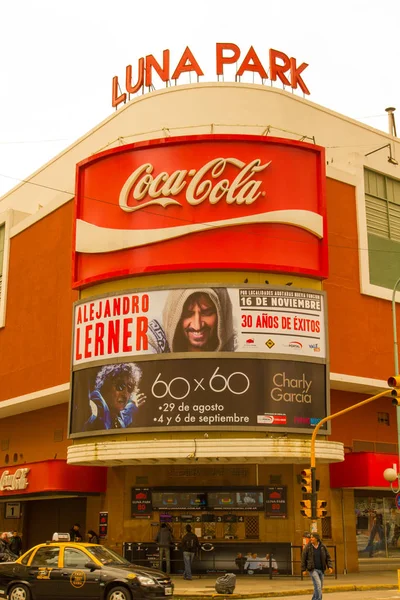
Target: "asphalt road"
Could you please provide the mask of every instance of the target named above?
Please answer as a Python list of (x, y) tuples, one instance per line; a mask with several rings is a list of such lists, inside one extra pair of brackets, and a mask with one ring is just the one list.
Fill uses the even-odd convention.
[[(392, 590), (376, 590), (374, 591), (354, 591), (342, 592), (324, 593), (324, 600), (400, 600), (400, 591)], [(295, 600), (311, 600), (311, 593), (306, 595), (286, 596), (280, 596), (278, 600)]]

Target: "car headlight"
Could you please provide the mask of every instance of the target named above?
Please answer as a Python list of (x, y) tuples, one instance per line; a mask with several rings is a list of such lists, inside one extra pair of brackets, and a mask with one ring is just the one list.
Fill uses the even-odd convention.
[(137, 578), (142, 586), (151, 586), (156, 585), (156, 582), (152, 579), (150, 577), (138, 575)]

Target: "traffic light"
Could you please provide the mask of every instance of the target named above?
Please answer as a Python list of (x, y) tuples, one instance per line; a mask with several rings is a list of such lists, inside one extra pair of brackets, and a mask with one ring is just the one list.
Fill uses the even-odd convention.
[(303, 517), (311, 518), (311, 500), (301, 500), (300, 503), (301, 508), (300, 512)]
[(327, 509), (326, 511), (327, 503), (327, 502), (323, 500), (317, 500), (316, 503), (316, 510), (317, 518), (322, 518), (326, 516), (327, 514)]
[(312, 474), (311, 469), (305, 469), (301, 471), (301, 485), (302, 485), (301, 489), (303, 493), (312, 493)]
[(392, 404), (398, 406), (400, 406), (400, 375), (396, 375), (396, 376), (389, 377), (388, 382), (388, 386), (393, 388), (392, 393), (391, 391), (392, 400)]

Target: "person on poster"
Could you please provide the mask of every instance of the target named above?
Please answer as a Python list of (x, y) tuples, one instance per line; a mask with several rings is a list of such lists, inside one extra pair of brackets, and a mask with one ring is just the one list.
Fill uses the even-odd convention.
[[(368, 542), (365, 551), (369, 553), (369, 557), (373, 557), (374, 550), (379, 550), (384, 548), (385, 542), (385, 537), (383, 523), (383, 515), (379, 513), (374, 516), (373, 520), (373, 524), (370, 533)], [(375, 539), (377, 535), (379, 539), (379, 543), (375, 544)]]
[(239, 571), (239, 574), (244, 574), (245, 572), (245, 565), (247, 561), (246, 557), (242, 554), (244, 553), (238, 553), (235, 559), (235, 564)]
[(162, 325), (154, 318), (149, 324), (149, 345), (155, 353), (215, 351), (234, 351), (236, 346), (236, 337), (233, 324), (232, 304), (228, 292), (225, 288), (202, 288), (200, 289), (182, 289), (172, 290), (168, 295), (163, 312), (163, 321)]
[(257, 554), (258, 553), (249, 553), (247, 556), (246, 562), (244, 568), (246, 572), (250, 575), (254, 574), (254, 572), (259, 571), (261, 571), (262, 566), (260, 560), (260, 559)]
[(264, 556), (266, 557), (260, 560), (261, 568), (263, 573), (269, 573), (271, 567), (273, 574), (277, 574), (278, 572), (278, 565), (276, 560), (273, 556), (268, 553)]
[(329, 573), (332, 573), (332, 562), (330, 554), (326, 546), (322, 543), (320, 535), (315, 532), (311, 533), (310, 541), (303, 549), (301, 560), (301, 569), (304, 575), (309, 574), (312, 578), (314, 589), (312, 600), (322, 600), (322, 594), (324, 579), (324, 574), (327, 568)]
[(196, 534), (192, 532), (191, 524), (186, 524), (186, 533), (182, 539), (182, 546), (184, 565), (184, 571), (183, 578), (187, 580), (192, 580), (192, 563), (195, 557), (199, 550), (200, 545), (199, 540)]
[(89, 395), (90, 416), (84, 425), (84, 431), (89, 431), (105, 429), (124, 428), (128, 427), (132, 424), (135, 412), (142, 406), (146, 399), (145, 395), (139, 392), (139, 384), (142, 374), (141, 369), (134, 363), (119, 363), (121, 364), (105, 365), (98, 371), (95, 382), (95, 388)]

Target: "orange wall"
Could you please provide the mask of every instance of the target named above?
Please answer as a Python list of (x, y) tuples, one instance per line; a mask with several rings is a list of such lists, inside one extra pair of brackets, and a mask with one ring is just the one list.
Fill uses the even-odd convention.
[(77, 293), (71, 290), (72, 232), (73, 203), (71, 201), (11, 239), (9, 275), (5, 327), (0, 330), (1, 359), (0, 364), (0, 401), (34, 391), (68, 382), (70, 377), (71, 328), (72, 318), (72, 302), (78, 298)]
[[(26, 414), (17, 415), (0, 420), (0, 467), (33, 462), (52, 459), (67, 459), (67, 448), (70, 442), (67, 438), (68, 410), (68, 404), (61, 404), (52, 407), (30, 412)], [(58, 435), (62, 429), (62, 441), (54, 441), (55, 431)], [(8, 448), (4, 447), (8, 440)], [(6, 460), (7, 454), (9, 458), (8, 464)]]
[[(342, 442), (346, 446), (352, 447), (354, 440), (370, 441), (392, 444), (397, 444), (396, 409), (391, 403), (391, 399), (383, 397), (375, 401), (368, 405), (333, 420), (331, 440)], [(331, 413), (334, 413), (363, 400), (369, 396), (365, 395), (335, 390), (331, 390)], [(390, 426), (378, 423), (378, 412), (384, 412), (389, 413)]]
[[(323, 286), (328, 294), (328, 315), (331, 370), (333, 372), (378, 379), (387, 379), (393, 372), (393, 346), (391, 302), (360, 294), (359, 256), (358, 247), (355, 195), (355, 187), (333, 180), (327, 179), (328, 240), (329, 248), (329, 277)], [(400, 311), (398, 311), (398, 323), (400, 320)]]

